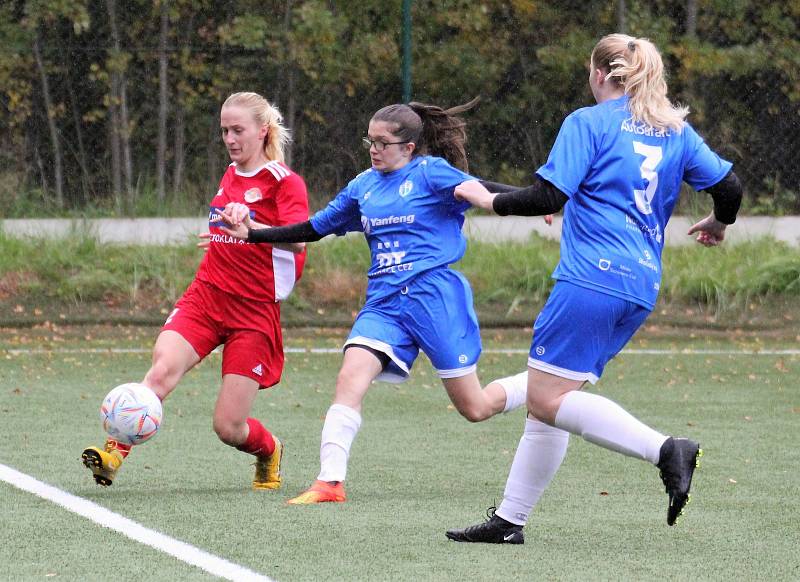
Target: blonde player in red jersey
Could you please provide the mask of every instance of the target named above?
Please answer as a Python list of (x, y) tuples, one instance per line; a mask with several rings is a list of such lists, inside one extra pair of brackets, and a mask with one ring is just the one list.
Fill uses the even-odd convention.
[[(207, 250), (194, 279), (169, 315), (155, 343), (151, 366), (142, 381), (164, 401), (184, 375), (219, 345), (225, 344), (222, 360), (222, 383), (213, 414), (213, 428), (221, 441), (256, 457), (254, 489), (278, 489), (281, 484), (280, 468), (283, 446), (258, 420), (249, 416), (257, 392), (279, 383), (284, 362), (280, 316), (280, 301), (286, 298), (301, 275), (305, 259), (304, 243), (266, 245), (245, 243), (220, 232), (218, 214), (230, 202), (247, 204), (252, 220), (262, 224), (285, 225), (308, 220), (307, 190), (303, 179), (284, 164), (284, 148), (290, 138), (278, 110), (257, 93), (234, 93), (223, 103), (220, 115), (222, 138), (232, 162), (223, 176), (218, 190), (210, 204)], [(111, 485), (131, 447), (108, 438), (103, 448), (89, 447), (83, 451), (82, 459), (99, 485)]]

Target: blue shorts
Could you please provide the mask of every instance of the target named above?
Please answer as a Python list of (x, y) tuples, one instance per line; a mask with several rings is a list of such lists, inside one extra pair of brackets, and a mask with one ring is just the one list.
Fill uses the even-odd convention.
[(601, 375), (605, 366), (626, 344), (649, 315), (650, 310), (633, 302), (564, 281), (557, 281), (544, 307), (535, 321), (528, 366), (560, 377), (596, 383)]
[(362, 345), (386, 354), (390, 361), (376, 379), (394, 383), (406, 381), (420, 349), (429, 357), (440, 378), (452, 378), (464, 376), (474, 372), (482, 349), (479, 328), (474, 309), (471, 289), (465, 277), (456, 271), (448, 269), (437, 269), (424, 273), (390, 296), (366, 304), (358, 315), (345, 346)]

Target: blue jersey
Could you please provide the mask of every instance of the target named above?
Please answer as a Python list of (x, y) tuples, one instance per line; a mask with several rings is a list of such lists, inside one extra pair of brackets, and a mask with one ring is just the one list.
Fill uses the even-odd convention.
[(731, 171), (732, 164), (716, 155), (687, 123), (679, 134), (673, 130), (661, 130), (633, 121), (627, 107), (627, 96), (572, 112), (564, 121), (546, 164), (537, 171), (538, 175), (550, 182), (570, 198), (564, 209), (560, 261), (552, 277), (629, 300), (652, 309), (656, 301), (661, 281), (661, 254), (664, 242), (664, 229), (671, 215), (684, 180), (698, 191), (715, 185)]
[(460, 183), (473, 177), (453, 167), (445, 159), (420, 155), (398, 170), (384, 173), (373, 169), (366, 170), (353, 179), (326, 207), (311, 218), (312, 227), (321, 235), (334, 234), (341, 235), (351, 231), (363, 231), (370, 248), (372, 262), (368, 273), (367, 302), (383, 297), (402, 288), (413, 278), (431, 269), (447, 266), (461, 259), (466, 249), (466, 241), (461, 231), (464, 220), (464, 212), (470, 207), (469, 203), (456, 200), (453, 195), (454, 188)]

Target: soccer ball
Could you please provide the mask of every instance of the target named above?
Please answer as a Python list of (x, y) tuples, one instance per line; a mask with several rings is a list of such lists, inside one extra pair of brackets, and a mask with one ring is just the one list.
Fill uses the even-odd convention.
[(128, 383), (113, 388), (103, 400), (100, 410), (100, 414), (104, 429), (110, 437), (122, 443), (131, 445), (140, 444), (152, 438), (157, 432), (162, 421), (163, 413), (160, 398), (149, 388), (139, 383)]

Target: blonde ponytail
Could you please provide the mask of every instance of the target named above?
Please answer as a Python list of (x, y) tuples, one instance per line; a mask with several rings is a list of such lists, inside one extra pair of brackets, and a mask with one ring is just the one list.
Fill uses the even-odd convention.
[(264, 153), (268, 161), (276, 161), (285, 162), (285, 148), (290, 141), (290, 132), (283, 124), (283, 118), (279, 110), (268, 102), (265, 98), (255, 92), (239, 92), (231, 95), (227, 98), (222, 107), (231, 106), (236, 106), (249, 109), (258, 123), (268, 127), (268, 132), (264, 142)]
[(667, 89), (662, 58), (654, 44), (645, 38), (636, 38), (621, 34), (611, 34), (601, 39), (593, 49), (591, 59), (592, 67), (608, 71), (607, 78), (622, 87), (629, 100), (628, 105), (634, 121), (644, 123), (657, 129), (670, 129), (679, 133), (682, 129), (689, 111), (687, 107), (673, 105), (667, 95)]

